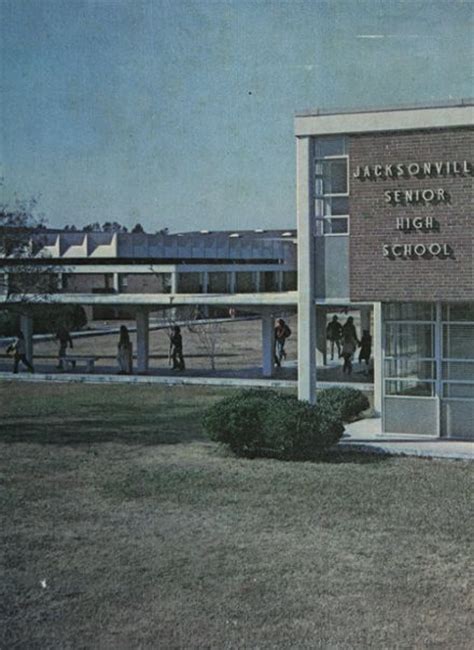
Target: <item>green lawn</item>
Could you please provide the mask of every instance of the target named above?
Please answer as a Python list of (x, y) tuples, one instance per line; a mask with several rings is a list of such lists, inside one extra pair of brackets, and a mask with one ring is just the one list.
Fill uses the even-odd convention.
[(472, 471), (469, 463), (337, 454), (318, 464), (236, 459), (202, 436), (199, 420), (204, 407), (228, 392), (190, 387), (55, 385), (1, 383), (0, 390), (2, 417), (0, 426), (2, 518), (0, 536), (4, 564), (0, 589), (0, 648), (160, 648), (337, 649), (424, 648), (457, 649), (471, 647), (469, 570), (472, 506)]

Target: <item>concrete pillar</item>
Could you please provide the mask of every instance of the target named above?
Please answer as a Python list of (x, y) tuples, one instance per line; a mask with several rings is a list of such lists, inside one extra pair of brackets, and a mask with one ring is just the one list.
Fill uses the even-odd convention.
[(26, 351), (26, 357), (30, 363), (33, 363), (33, 319), (31, 314), (21, 314), (20, 319), (20, 328), (23, 333), (25, 341)]
[[(174, 270), (171, 273), (171, 278), (170, 291), (172, 295), (178, 293), (178, 282), (179, 280), (178, 275), (178, 271)], [(167, 310), (167, 317), (174, 322), (177, 318), (177, 309), (173, 307)]]
[(263, 377), (272, 377), (274, 370), (274, 317), (272, 313), (268, 312), (263, 312), (262, 317), (262, 359)]
[(117, 293), (121, 292), (120, 291), (120, 286), (119, 273), (113, 273), (113, 290)]
[(171, 274), (171, 293), (174, 294), (178, 292), (178, 272), (176, 271), (172, 271)]
[(383, 342), (382, 319), (382, 304), (379, 302), (373, 304), (373, 346), (374, 380), (374, 409), (378, 414), (382, 414), (383, 400)]
[(443, 336), (442, 327), (442, 305), (440, 301), (435, 304), (435, 318), (434, 343), (436, 376), (435, 387), (435, 395), (437, 411), (437, 433), (438, 437), (443, 436), (442, 417), (441, 405), (443, 384), (442, 381), (443, 372), (442, 361)]
[(139, 373), (145, 373), (148, 371), (149, 363), (149, 316), (148, 311), (144, 310), (137, 311), (136, 317), (137, 329), (137, 368)]
[(309, 137), (297, 138), (297, 218), (298, 240), (298, 398), (312, 403), (316, 402), (316, 325), (314, 259), (314, 232), (313, 225), (314, 201), (312, 164), (311, 141)]
[(327, 365), (327, 351), (326, 328), (326, 311), (324, 307), (316, 307), (316, 320), (317, 342), (317, 349), (319, 353), (320, 357), (320, 361), (323, 365)]

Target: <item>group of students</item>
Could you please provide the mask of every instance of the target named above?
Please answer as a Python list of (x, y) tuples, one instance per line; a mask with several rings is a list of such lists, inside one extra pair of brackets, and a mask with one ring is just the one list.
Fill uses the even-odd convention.
[(330, 341), (331, 357), (333, 361), (336, 348), (338, 356), (343, 359), (343, 373), (351, 374), (353, 357), (358, 347), (360, 348), (359, 357), (359, 363), (365, 362), (367, 366), (369, 366), (371, 354), (372, 342), (372, 338), (368, 330), (363, 330), (361, 339), (359, 340), (352, 316), (348, 317), (344, 325), (340, 325), (337, 315), (334, 315), (326, 330), (327, 339)]
[[(358, 346), (360, 348), (359, 357), (359, 363), (364, 362), (369, 365), (371, 355), (372, 339), (368, 330), (364, 330), (359, 341), (352, 316), (348, 317), (344, 325), (339, 324), (338, 316), (334, 315), (326, 330), (326, 336), (330, 343), (332, 361), (336, 350), (339, 357), (343, 359), (343, 373), (352, 374), (352, 360)], [(121, 325), (119, 339), (117, 349), (117, 359), (119, 367), (119, 374), (132, 374), (133, 364), (132, 346), (127, 326)], [(274, 329), (274, 364), (280, 368), (283, 359), (286, 359), (285, 342), (291, 335), (291, 329), (283, 319), (279, 318)], [(175, 370), (185, 370), (185, 363), (183, 353), (183, 343), (180, 326), (174, 325), (170, 333), (169, 361)], [(34, 368), (26, 356), (26, 344), (23, 332), (20, 331), (13, 343), (7, 349), (7, 353), (14, 352), (14, 361), (13, 372), (17, 374), (20, 361), (30, 372), (34, 372)], [(58, 368), (64, 370), (67, 347), (73, 348), (73, 340), (65, 327), (59, 327), (55, 339), (59, 341)], [(74, 367), (76, 362), (72, 361)]]
[[(119, 374), (132, 374), (133, 368), (133, 351), (128, 329), (124, 324), (120, 328), (119, 340), (117, 347), (117, 359), (119, 367)], [(34, 373), (34, 368), (27, 356), (26, 342), (24, 332), (20, 331), (12, 343), (6, 349), (7, 354), (13, 353), (13, 373), (17, 375), (20, 363), (25, 366), (30, 373)], [(179, 326), (174, 326), (171, 331), (170, 336), (170, 347), (169, 358), (173, 365), (173, 369), (181, 370), (185, 370), (185, 363), (183, 353), (183, 345), (181, 331)], [(65, 370), (67, 350), (68, 347), (73, 349), (73, 341), (71, 335), (65, 327), (61, 326), (57, 331), (55, 338), (59, 343), (58, 360), (57, 368), (61, 370)], [(77, 363), (73, 359), (71, 363), (74, 368)]]
[[(128, 330), (126, 326), (122, 325), (120, 329), (117, 358), (119, 366), (119, 374), (132, 374), (132, 346)], [(169, 356), (169, 360), (173, 365), (173, 369), (178, 370), (185, 370), (185, 363), (183, 353), (183, 344), (180, 326), (175, 325), (172, 329), (169, 336), (170, 341)]]

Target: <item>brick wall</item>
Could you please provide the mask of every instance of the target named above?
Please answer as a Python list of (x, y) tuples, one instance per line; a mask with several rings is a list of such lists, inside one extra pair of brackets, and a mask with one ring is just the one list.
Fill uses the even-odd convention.
[[(473, 182), (472, 171), (461, 176), (452, 174), (434, 177), (417, 176), (374, 178), (359, 180), (353, 177), (358, 167), (380, 165), (449, 161), (471, 161), (474, 148), (474, 130), (466, 128), (444, 130), (386, 133), (350, 136), (350, 294), (352, 300), (412, 301), (435, 300), (470, 300), (474, 299), (473, 240), (474, 219), (473, 208)], [(444, 257), (433, 256), (383, 257), (383, 244), (423, 244), (428, 245), (433, 243), (448, 244), (452, 256)], [(428, 189), (443, 189), (448, 201), (400, 204), (387, 203), (384, 191)], [(396, 229), (396, 217), (432, 217), (439, 230), (433, 230), (404, 232)]]

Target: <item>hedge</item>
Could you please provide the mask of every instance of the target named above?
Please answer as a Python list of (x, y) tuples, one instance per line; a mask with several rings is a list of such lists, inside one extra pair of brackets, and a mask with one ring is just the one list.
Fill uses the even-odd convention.
[(322, 408), (334, 414), (344, 422), (350, 422), (359, 416), (359, 414), (369, 408), (369, 399), (359, 390), (348, 387), (334, 387), (319, 391), (317, 395), (317, 402)]
[(337, 414), (332, 413), (322, 406), (299, 401), (295, 397), (268, 390), (244, 390), (220, 401), (207, 410), (203, 422), (205, 431), (212, 440), (226, 444), (237, 454), (243, 456), (268, 456), (294, 460), (308, 460), (318, 458), (341, 438), (344, 430), (343, 424)]

